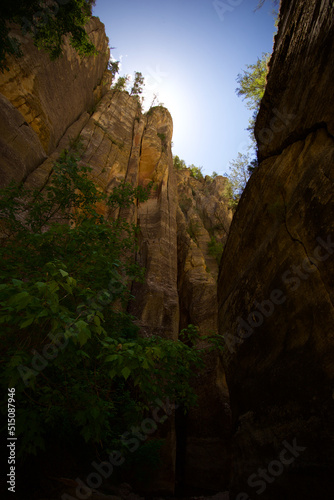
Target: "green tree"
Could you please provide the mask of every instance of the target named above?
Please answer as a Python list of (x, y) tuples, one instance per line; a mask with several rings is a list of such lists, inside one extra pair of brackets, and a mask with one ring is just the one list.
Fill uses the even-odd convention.
[(237, 206), (243, 191), (245, 188), (250, 176), (257, 165), (257, 160), (253, 160), (251, 161), (249, 152), (246, 154), (238, 153), (238, 157), (230, 162), (230, 173), (225, 175), (229, 180), (225, 194), (229, 200), (229, 205), (231, 209), (235, 210)]
[(115, 90), (122, 91), (126, 91), (126, 88), (129, 80), (129, 76), (128, 75), (124, 75), (126, 76), (119, 77), (117, 81), (113, 86), (112, 89)]
[(198, 180), (203, 180), (202, 167), (197, 167), (193, 164), (192, 164), (188, 167), (190, 170), (190, 175), (194, 178)]
[(255, 148), (256, 144), (254, 136), (254, 129), (256, 117), (259, 110), (260, 104), (265, 91), (266, 83), (266, 77), (268, 69), (268, 63), (270, 55), (264, 52), (261, 59), (259, 57), (255, 64), (247, 65), (243, 73), (238, 75), (237, 80), (239, 86), (236, 90), (237, 95), (243, 97), (246, 101), (246, 105), (249, 110), (253, 111), (253, 114), (249, 121), (249, 130), (252, 143), (246, 154), (238, 153), (237, 159), (230, 162), (230, 174), (225, 174), (229, 179), (229, 183), (227, 189), (227, 195), (230, 200), (230, 208), (236, 209), (238, 202), (250, 176), (254, 171), (258, 164), (256, 159), (251, 159), (251, 149)]
[(208, 242), (208, 254), (216, 258), (217, 264), (219, 265), (224, 248), (224, 246), (222, 242), (217, 240), (213, 235), (210, 240), (210, 242)]
[[(1, 226), (0, 257), (2, 264), (0, 272), (0, 325), (1, 383), (5, 396), (7, 387), (15, 387), (20, 407), (16, 422), (16, 430), (21, 442), (21, 454), (29, 455), (46, 446), (49, 439), (61, 439), (68, 444), (80, 437), (95, 448), (122, 449), (120, 435), (132, 425), (139, 424), (153, 399), (169, 397), (182, 402), (189, 407), (196, 399), (189, 381), (193, 370), (202, 367), (202, 348), (191, 348), (185, 342), (168, 340), (157, 337), (142, 338), (132, 316), (125, 311), (131, 296), (129, 282), (143, 280), (144, 272), (133, 258), (137, 247), (135, 226), (111, 214), (148, 199), (149, 190), (123, 183), (113, 189), (110, 195), (100, 192), (90, 178), (90, 169), (80, 164), (79, 144), (76, 150), (65, 150), (54, 165), (49, 184), (42, 190), (32, 190), (14, 183), (0, 192), (0, 222)], [(105, 206), (110, 216), (107, 220), (101, 212), (101, 206)], [(4, 398), (3, 407), (5, 413), (7, 403)]]
[(70, 33), (70, 43), (78, 52), (82, 56), (96, 54), (96, 49), (89, 39), (84, 27), (91, 15), (94, 0), (55, 0), (43, 4), (38, 0), (21, 0), (14, 2), (10, 0), (2, 0), (0, 10), (0, 68), (2, 72), (7, 68), (6, 55), (22, 55), (18, 39), (10, 35), (9, 28), (9, 23), (15, 23), (19, 25), (23, 33), (27, 33), (31, 35), (36, 46), (48, 52), (52, 60), (58, 58), (62, 53), (63, 36)]
[(134, 80), (130, 93), (130, 95), (134, 95), (139, 96), (141, 95), (143, 91), (144, 81), (144, 77), (143, 77), (141, 72), (135, 72), (135, 76)]
[(236, 90), (238, 96), (242, 96), (246, 101), (246, 106), (248, 109), (258, 111), (261, 100), (264, 94), (266, 83), (267, 68), (270, 54), (264, 52), (260, 60), (260, 57), (255, 64), (246, 65), (247, 70), (243, 70), (243, 74), (238, 74), (237, 79), (239, 86)]
[[(270, 53), (263, 53), (261, 58), (258, 58), (256, 64), (247, 65), (242, 74), (238, 74), (237, 81), (239, 85), (236, 90), (237, 95), (246, 100), (246, 107), (253, 112), (249, 122), (248, 130), (250, 134), (251, 144), (246, 154), (238, 153), (237, 159), (230, 162), (230, 174), (225, 174), (229, 180), (226, 190), (226, 195), (230, 201), (230, 208), (235, 210), (244, 189), (250, 176), (258, 166), (258, 162), (256, 158), (251, 159), (251, 149), (256, 150), (256, 143), (254, 135), (254, 130), (256, 119), (265, 90), (266, 86), (266, 79), (268, 71), (268, 64), (270, 57)], [(266, 0), (259, 0), (256, 10), (262, 7)], [(274, 7), (279, 3), (275, 0), (272, 0)], [(277, 12), (273, 13), (277, 18)]]
[(176, 170), (182, 170), (186, 168), (187, 168), (184, 160), (180, 159), (178, 155), (176, 155), (173, 157), (173, 161), (174, 167)]
[(108, 63), (108, 68), (111, 73), (112, 77), (112, 82), (119, 71), (119, 69), (120, 61), (116, 61), (110, 60)]
[[(113, 85), (112, 89), (120, 91), (128, 91), (131, 96), (136, 96), (141, 106), (142, 100), (140, 97), (143, 91), (144, 82), (144, 78), (140, 72), (135, 72), (134, 80), (131, 89), (129, 89), (130, 76), (126, 75), (118, 78), (117, 82)], [(117, 70), (118, 72), (119, 67), (118, 65)]]

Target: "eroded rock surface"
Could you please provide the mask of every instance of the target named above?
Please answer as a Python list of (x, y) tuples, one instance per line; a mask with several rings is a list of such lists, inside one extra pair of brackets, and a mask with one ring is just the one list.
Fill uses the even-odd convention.
[[(250, 179), (234, 218), (222, 261), (219, 279), (219, 332), (225, 336), (227, 347), (224, 353), (224, 363), (230, 395), (234, 427), (231, 498), (252, 498), (258, 494), (264, 499), (314, 499), (333, 495), (332, 471), (334, 459), (333, 427), (334, 417), (333, 385), (334, 367), (333, 299), (334, 265), (334, 141), (331, 133), (334, 108), (332, 91), (333, 79), (332, 48), (334, 38), (332, 1), (291, 2), (283, 1), (281, 7), (281, 19), (268, 79), (268, 84), (256, 126), (256, 133), (259, 143), (261, 164)], [(273, 116), (281, 105), (287, 114), (296, 116), (283, 127), (273, 127)], [(273, 132), (271, 141), (262, 145), (263, 127), (271, 128)]]
[[(15, 116), (19, 112), (27, 129), (24, 136), (33, 138), (30, 146), (23, 147), (22, 138), (18, 148), (15, 144), (15, 153), (17, 160), (17, 164), (22, 164), (22, 168), (17, 168), (16, 176), (12, 175), (11, 179), (20, 180), (28, 173), (39, 164), (42, 158), (41, 147), (47, 156), (53, 152), (66, 131), (80, 116), (84, 112), (93, 110), (95, 104), (105, 93), (110, 85), (111, 77), (107, 67), (109, 56), (108, 39), (105, 33), (103, 24), (96, 18), (92, 18), (86, 28), (90, 38), (98, 50), (98, 55), (89, 57), (80, 58), (66, 38), (62, 57), (55, 61), (51, 61), (48, 54), (36, 48), (31, 38), (14, 29), (15, 36), (19, 39), (24, 56), (20, 58), (12, 58), (8, 61), (9, 71), (0, 74), (0, 92), (13, 106), (12, 116), (7, 116), (6, 121), (7, 131), (6, 136), (1, 135), (1, 153), (2, 157), (0, 167), (3, 173), (1, 181), (4, 185), (7, 181), (7, 172), (12, 165), (7, 155), (2, 152), (14, 147), (8, 137), (17, 135), (17, 120)], [(36, 135), (40, 144), (36, 144)]]
[[(132, 284), (132, 292), (136, 299), (129, 306), (130, 312), (134, 315), (143, 335), (158, 335), (177, 340), (180, 330), (190, 323), (198, 326), (202, 335), (217, 331), (217, 286), (218, 264), (221, 248), (225, 243), (232, 217), (225, 194), (226, 179), (219, 176), (214, 179), (195, 180), (187, 170), (175, 172), (171, 148), (173, 125), (169, 111), (159, 105), (143, 115), (136, 98), (127, 93), (109, 90), (110, 76), (106, 69), (109, 56), (108, 42), (101, 22), (93, 18), (87, 28), (99, 52), (98, 56), (80, 59), (71, 47), (66, 43), (63, 57), (52, 63), (46, 54), (37, 50), (29, 39), (19, 35), (23, 46), (24, 58), (10, 61), (10, 71), (0, 76), (1, 143), (1, 181), (4, 186), (11, 180), (25, 181), (28, 186), (42, 189), (52, 178), (53, 165), (62, 150), (80, 142), (82, 146), (81, 162), (92, 168), (91, 175), (98, 188), (108, 193), (124, 179), (134, 186), (146, 186), (152, 182), (151, 193), (147, 201), (113, 213), (104, 205), (98, 208), (106, 217), (122, 217), (139, 227), (139, 248), (136, 258), (146, 269), (145, 284)], [(221, 360), (217, 355), (207, 354), (205, 375), (194, 374), (194, 385), (199, 396), (199, 406), (191, 412), (185, 421), (172, 415), (160, 435), (166, 439), (163, 451), (163, 469), (156, 476), (150, 490), (174, 494), (176, 484), (180, 490), (216, 492), (227, 488), (229, 473), (229, 449), (230, 419), (229, 396)]]
[[(228, 208), (228, 201), (225, 196), (227, 179), (219, 176), (212, 180), (209, 176), (202, 180), (194, 179), (187, 170), (177, 173), (179, 202), (177, 215), (178, 235), (178, 289), (180, 305), (180, 330), (190, 324), (197, 325), (203, 335), (217, 331), (217, 286), (218, 264), (221, 255), (220, 250), (225, 244), (233, 213)], [(220, 358), (212, 353), (206, 355), (204, 375), (193, 380), (198, 396), (198, 406), (184, 419), (179, 415), (183, 436), (179, 437), (182, 443), (179, 459), (182, 465), (179, 479), (185, 491), (195, 491), (195, 488), (217, 491), (227, 487), (229, 480), (229, 469), (230, 453), (229, 446), (231, 426), (228, 390)]]

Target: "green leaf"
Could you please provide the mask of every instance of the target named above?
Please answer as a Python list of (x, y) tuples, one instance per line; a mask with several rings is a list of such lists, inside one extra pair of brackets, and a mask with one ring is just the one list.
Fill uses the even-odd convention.
[(15, 279), (12, 279), (12, 283), (16, 286), (21, 287), (23, 285), (23, 281)]
[(33, 323), (34, 319), (34, 316), (33, 316), (20, 323), (20, 329), (21, 329), (25, 328), (29, 326)]
[(124, 367), (121, 372), (123, 376), (125, 379), (126, 381), (131, 373), (131, 371), (129, 367)]
[(147, 360), (145, 359), (142, 364), (142, 367), (145, 369), (149, 369), (149, 365)]
[(31, 302), (32, 298), (29, 294), (28, 292), (24, 291), (17, 294), (8, 301), (9, 305), (16, 306), (16, 310), (19, 311), (25, 308)]
[(121, 358), (121, 356), (117, 354), (113, 354), (115, 355), (110, 355), (105, 358), (105, 362), (113, 361), (117, 360)]
[(70, 274), (62, 269), (59, 269), (60, 274), (64, 277), (68, 276)]
[(87, 358), (90, 359), (90, 355), (84, 351), (80, 349), (80, 350), (77, 351), (77, 354)]
[(91, 333), (87, 323), (82, 320), (80, 320), (75, 323), (75, 325), (78, 330), (78, 336), (77, 336), (79, 343), (81, 347), (87, 342), (90, 337), (91, 339)]

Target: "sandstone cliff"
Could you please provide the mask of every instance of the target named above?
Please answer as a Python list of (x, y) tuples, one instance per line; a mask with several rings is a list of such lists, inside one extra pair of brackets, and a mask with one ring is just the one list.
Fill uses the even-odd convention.
[[(95, 58), (80, 59), (67, 44), (62, 59), (52, 62), (37, 50), (27, 38), (22, 39), (25, 55), (22, 59), (10, 62), (11, 71), (0, 76), (1, 119), (1, 182), (6, 185), (10, 180), (25, 181), (29, 186), (42, 187), (50, 180), (54, 162), (63, 149), (79, 138), (83, 147), (81, 162), (92, 167), (92, 176), (97, 186), (107, 193), (123, 179), (137, 186), (153, 183), (150, 198), (145, 202), (115, 214), (137, 224), (139, 231), (139, 248), (136, 258), (146, 269), (145, 284), (132, 284), (132, 292), (136, 299), (128, 307), (135, 317), (143, 335), (159, 335), (176, 340), (181, 329), (192, 323), (204, 334), (217, 330), (217, 253), (209, 250), (209, 242), (216, 249), (225, 244), (232, 217), (224, 195), (226, 178), (195, 180), (187, 170), (178, 172), (174, 169), (171, 148), (173, 125), (171, 116), (165, 108), (158, 106), (143, 114), (136, 98), (125, 92), (109, 91), (110, 76), (107, 67), (109, 55), (108, 42), (101, 22), (93, 18), (87, 29), (100, 54)], [(177, 484), (179, 491), (186, 489), (216, 491), (226, 488), (229, 476), (229, 445), (230, 423), (229, 397), (221, 361), (218, 356), (207, 355), (205, 373), (202, 377), (194, 376), (194, 382), (199, 398), (199, 405), (185, 420), (181, 411), (162, 432), (167, 441), (163, 451), (164, 465), (153, 486), (157, 490), (173, 493)], [(116, 217), (102, 205), (101, 210), (107, 216)]]
[[(146, 269), (144, 284), (133, 284), (132, 293), (136, 298), (128, 307), (135, 317), (143, 335), (159, 335), (176, 340), (181, 329), (192, 323), (204, 334), (217, 330), (217, 281), (218, 267), (216, 258), (209, 254), (208, 247), (211, 236), (225, 243), (232, 216), (224, 196), (226, 179), (219, 177), (213, 181), (192, 179), (188, 170), (177, 173), (174, 169), (171, 150), (172, 120), (168, 110), (159, 106), (143, 115), (136, 99), (125, 92), (110, 91), (99, 102), (94, 113), (90, 116), (85, 113), (69, 130), (54, 153), (30, 174), (26, 181), (29, 185), (40, 186), (49, 180), (54, 160), (69, 140), (79, 136), (83, 146), (82, 162), (90, 166), (96, 185), (106, 192), (122, 180), (130, 181), (134, 186), (153, 183), (149, 200), (117, 215), (136, 223), (139, 229), (139, 248), (136, 258)], [(202, 489), (216, 491), (227, 487), (229, 474), (229, 444), (230, 420), (228, 392), (220, 359), (212, 354), (207, 356), (205, 375), (193, 381), (199, 396), (199, 406), (189, 414), (186, 420), (181, 416), (163, 431), (166, 442), (163, 452), (164, 467), (151, 487), (156, 490), (173, 493), (177, 484), (180, 489)], [(187, 207), (183, 205), (187, 195)]]
[[(225, 244), (232, 217), (231, 211), (227, 209), (228, 201), (225, 197), (226, 179), (218, 175), (213, 181), (208, 177), (203, 181), (192, 178), (189, 171), (182, 171), (177, 174), (178, 182), (177, 244), (178, 250), (178, 291), (180, 307), (180, 330), (190, 324), (197, 325), (203, 334), (217, 330), (217, 281), (219, 253), (210, 252), (209, 242)], [(185, 492), (194, 492), (203, 490), (222, 491), (228, 487), (230, 455), (229, 447), (230, 435), (230, 411), (228, 390), (221, 361), (217, 355), (207, 354), (206, 359), (204, 376), (196, 379), (195, 383), (198, 396), (198, 407), (191, 411), (187, 418), (180, 417), (179, 424), (183, 432), (180, 437), (179, 460), (181, 465), (178, 478)], [(214, 244), (210, 250), (216, 250)]]
[(107, 69), (109, 58), (108, 39), (105, 34), (103, 25), (98, 18), (92, 18), (86, 29), (98, 52), (97, 56), (81, 59), (65, 39), (64, 55), (53, 63), (47, 54), (35, 47), (30, 37), (24, 35), (18, 30), (14, 33), (20, 42), (25, 56), (17, 59), (12, 58), (9, 65), (10, 70), (0, 74), (0, 92), (1, 96), (0, 113), (5, 118), (1, 120), (0, 152), (1, 186), (13, 179), (21, 180), (39, 165), (56, 147), (70, 126), (85, 112), (89, 111), (107, 90), (110, 85), (111, 77)]
[(258, 493), (264, 499), (313, 499), (333, 496), (332, 468), (334, 460), (333, 425), (334, 420), (333, 383), (334, 369), (333, 304), (334, 254), (333, 243), (334, 177), (333, 102), (334, 48), (333, 3), (328, 0), (303, 2), (283, 0), (281, 4), (279, 29), (270, 66), (267, 88), (261, 105), (255, 132), (259, 148), (260, 165), (251, 178), (238, 207), (223, 256), (219, 279), (219, 327), (226, 340), (224, 362), (230, 394), (234, 428), (231, 497), (247, 499)]

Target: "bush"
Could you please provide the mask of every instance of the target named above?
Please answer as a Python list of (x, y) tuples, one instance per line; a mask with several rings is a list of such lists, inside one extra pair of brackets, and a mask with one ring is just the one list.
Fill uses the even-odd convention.
[(187, 229), (187, 231), (190, 237), (196, 242), (198, 237), (200, 233), (200, 229), (201, 227), (199, 221), (195, 220), (190, 220), (189, 225)]
[(81, 56), (88, 55), (92, 55), (97, 53), (95, 46), (91, 43), (84, 27), (90, 18), (92, 5), (96, 2), (92, 0), (70, 0), (66, 2), (54, 2), (49, 5), (45, 4), (43, 5), (37, 0), (23, 0), (15, 2), (8, 0), (4, 0), (1, 4), (0, 27), (0, 67), (1, 71), (8, 70), (6, 63), (6, 55), (13, 55), (20, 56), (22, 54), (18, 40), (9, 35), (8, 23), (12, 22), (20, 25), (23, 33), (27, 33), (31, 35), (35, 45), (49, 53), (51, 59), (55, 59), (62, 55), (63, 35), (70, 34), (70, 43), (78, 52)]
[(187, 168), (185, 163), (183, 159), (182, 161), (177, 155), (173, 157), (173, 160), (174, 168), (179, 171)]
[(194, 178), (198, 180), (203, 180), (202, 167), (197, 167), (193, 164), (188, 167), (190, 170), (190, 175)]
[(26, 456), (32, 454), (45, 447), (50, 438), (68, 443), (80, 438), (97, 450), (121, 447), (120, 435), (131, 425), (139, 424), (154, 398), (168, 398), (182, 402), (187, 408), (195, 403), (196, 398), (189, 382), (193, 370), (203, 366), (201, 350), (193, 348), (180, 341), (167, 340), (159, 337), (142, 338), (132, 316), (125, 311), (131, 297), (129, 282), (143, 280), (144, 272), (134, 260), (137, 228), (122, 219), (106, 220), (97, 208), (104, 204), (111, 212), (148, 199), (149, 189), (133, 188), (130, 184), (122, 183), (108, 196), (97, 189), (89, 177), (90, 168), (78, 165), (80, 145), (75, 141), (76, 151), (64, 150), (54, 166), (51, 181), (44, 190), (30, 190), (21, 185), (12, 184), (0, 192), (0, 220), (2, 231), (0, 246), (0, 257), (3, 264), (0, 273), (1, 376), (4, 398), (2, 407), (5, 413), (7, 387), (15, 387), (20, 407), (16, 422), (16, 433), (21, 439), (20, 454)]
[(224, 246), (222, 242), (218, 242), (214, 236), (212, 236), (210, 242), (208, 242), (208, 254), (216, 258), (218, 265), (219, 265), (222, 255), (224, 248)]
[(167, 150), (166, 135), (163, 133), (157, 133), (157, 134), (161, 141), (162, 145), (162, 151), (164, 152), (168, 151)]

